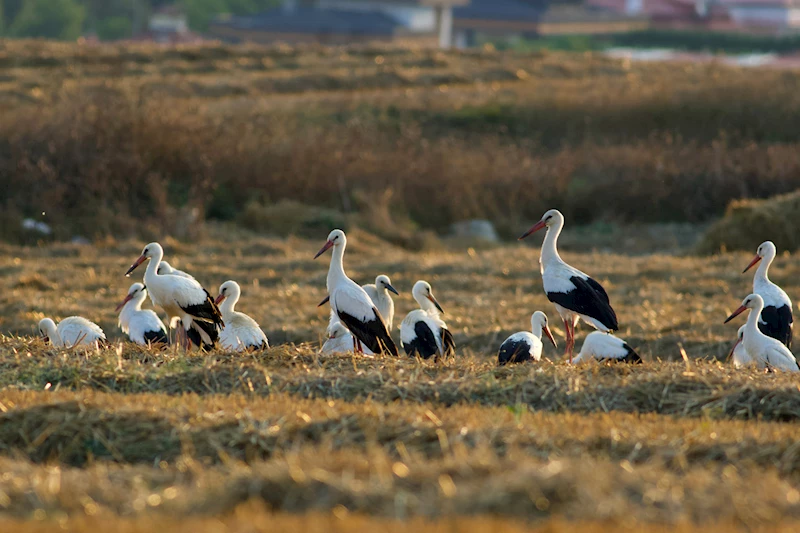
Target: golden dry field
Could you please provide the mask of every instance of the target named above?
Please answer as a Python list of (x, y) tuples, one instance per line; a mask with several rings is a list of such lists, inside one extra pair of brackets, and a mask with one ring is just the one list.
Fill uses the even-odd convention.
[[(431, 281), (459, 347), (456, 361), (441, 365), (404, 359), (317, 355), (328, 309), (315, 307), (324, 295), (328, 256), (311, 260), (326, 234), (315, 240), (262, 238), (212, 227), (201, 244), (164, 241), (167, 260), (197, 276), (211, 292), (230, 277), (244, 286), (239, 308), (259, 320), (274, 348), (259, 354), (151, 352), (122, 341), (113, 310), (133, 280), (122, 275), (145, 243), (130, 241), (92, 245), (2, 246), (0, 378), (0, 509), (11, 531), (38, 531), (58, 525), (71, 530), (271, 531), (304, 528), (309, 531), (477, 531), (540, 528), (544, 531), (667, 531), (794, 530), (800, 523), (800, 448), (797, 443), (800, 394), (795, 376), (734, 370), (723, 362), (739, 323), (721, 325), (749, 288), (751, 277), (740, 273), (751, 254), (741, 253), (699, 258), (672, 254), (621, 255), (612, 251), (577, 252), (588, 240), (566, 226), (564, 259), (589, 271), (606, 286), (620, 319), (621, 335), (641, 353), (646, 363), (636, 367), (593, 364), (572, 369), (550, 345), (543, 363), (497, 369), (495, 349), (508, 334), (528, 327), (531, 311), (541, 309), (556, 318), (543, 293), (538, 268), (538, 243), (474, 247), (452, 241), (433, 252), (408, 252), (359, 231), (351, 232), (345, 263), (349, 274), (362, 284), (385, 272), (402, 294), (396, 299), (398, 317), (413, 308), (409, 288), (418, 277)], [(44, 316), (60, 318), (76, 313), (97, 321), (115, 343), (108, 349), (87, 355), (54, 350), (35, 337), (35, 323)], [(800, 266), (791, 256), (778, 256), (771, 277), (796, 297)]]

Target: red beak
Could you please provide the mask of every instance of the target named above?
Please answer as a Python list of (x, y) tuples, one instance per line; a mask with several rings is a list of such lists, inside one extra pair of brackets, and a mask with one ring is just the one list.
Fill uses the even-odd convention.
[(522, 240), (531, 234), (545, 227), (547, 227), (546, 226), (545, 222), (540, 220), (526, 232), (521, 236), (517, 240)]
[(743, 271), (743, 273), (745, 273), (762, 259), (758, 254), (754, 258)]
[(119, 312), (123, 307), (126, 303), (132, 300), (133, 296), (132, 294), (128, 294), (124, 300), (115, 308), (115, 312)]
[(426, 295), (427, 298), (433, 303), (440, 313), (445, 314), (445, 313), (438, 301), (431, 295)]
[(726, 361), (730, 360), (732, 357), (736, 348), (742, 340), (742, 338), (737, 338), (736, 342), (735, 342), (730, 351), (726, 359)]
[(147, 258), (146, 256), (142, 255), (135, 261), (127, 271), (125, 274), (126, 277), (130, 276), (130, 275), (138, 266), (144, 262)]
[(724, 323), (727, 323), (747, 309), (748, 308), (742, 305), (738, 308), (726, 319)]
[(218, 295), (214, 302), (216, 304), (214, 305), (219, 305), (226, 297), (225, 295), (221, 294), (219, 295)]
[(317, 258), (321, 255), (326, 251), (333, 246), (333, 242), (329, 240), (325, 244), (314, 257), (315, 260)]
[(557, 344), (548, 326), (546, 325), (545, 324), (544, 331), (544, 332), (551, 342), (552, 342), (553, 346), (557, 348)]
[(317, 307), (321, 307), (322, 306), (330, 301), (330, 295), (327, 295), (317, 306)]

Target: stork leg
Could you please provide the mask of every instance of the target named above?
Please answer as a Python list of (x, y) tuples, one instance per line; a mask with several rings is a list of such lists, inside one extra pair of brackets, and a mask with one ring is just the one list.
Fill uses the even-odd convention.
[(363, 354), (363, 348), (361, 343), (360, 340), (356, 339), (357, 347), (357, 353)]
[(569, 357), (569, 363), (572, 364), (572, 360), (571, 337), (571, 332), (570, 328), (571, 318), (569, 322), (566, 318), (562, 318), (564, 323), (566, 340), (565, 345), (565, 355)]

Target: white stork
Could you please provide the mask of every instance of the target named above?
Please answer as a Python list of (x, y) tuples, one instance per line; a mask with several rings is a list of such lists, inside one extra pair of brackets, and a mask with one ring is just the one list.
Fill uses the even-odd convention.
[[(326, 354), (348, 353), (354, 351), (354, 340), (352, 335), (345, 327), (342, 323), (337, 320), (330, 325), (327, 329), (327, 333), (328, 337), (321, 348), (321, 353)], [(362, 347), (363, 355), (372, 355), (372, 351), (368, 348)]]
[(225, 324), (219, 338), (221, 346), (226, 350), (236, 351), (269, 349), (268, 339), (256, 321), (246, 314), (233, 310), (241, 295), (241, 288), (237, 282), (230, 280), (220, 285), (219, 294), (215, 301), (218, 306)]
[(114, 310), (120, 314), (118, 324), (122, 331), (126, 334), (132, 342), (142, 345), (147, 345), (159, 343), (168, 344), (169, 340), (166, 328), (159, 317), (154, 311), (140, 309), (147, 296), (147, 291), (144, 285), (140, 283), (133, 283), (130, 288), (124, 300)]
[(741, 306), (737, 309), (726, 319), (725, 324), (749, 308), (750, 312), (746, 323), (742, 342), (747, 352), (760, 368), (775, 369), (793, 372), (800, 371), (797, 361), (790, 350), (779, 341), (762, 333), (757, 326), (761, 312), (764, 306), (764, 302), (761, 296), (757, 294), (750, 294), (743, 301)]
[(605, 333), (618, 330), (618, 323), (616, 315), (610, 304), (607, 293), (599, 283), (581, 271), (565, 263), (558, 254), (557, 241), (564, 225), (564, 218), (561, 212), (552, 208), (544, 214), (542, 219), (521, 236), (520, 240), (537, 231), (546, 227), (547, 231), (541, 248), (540, 267), (545, 292), (549, 300), (554, 303), (556, 309), (564, 322), (566, 333), (566, 353), (571, 364), (575, 338), (575, 327), (580, 319), (595, 328)]
[(768, 278), (768, 270), (776, 255), (776, 246), (770, 241), (766, 241), (758, 247), (756, 255), (748, 266), (744, 269), (743, 273), (761, 261), (761, 263), (755, 273), (753, 281), (753, 293), (760, 295), (764, 301), (764, 305), (758, 325), (759, 329), (766, 335), (776, 339), (791, 349), (793, 320), (792, 303), (786, 292)]
[(191, 279), (195, 279), (194, 277), (187, 273), (181, 270), (173, 268), (167, 261), (162, 260), (158, 268), (157, 273), (160, 275), (174, 275)]
[(144, 274), (144, 281), (154, 303), (163, 309), (169, 317), (178, 316), (183, 327), (178, 329), (181, 334), (184, 345), (188, 350), (191, 342), (202, 347), (210, 347), (214, 345), (224, 324), (218, 308), (209, 294), (196, 280), (173, 275), (160, 275), (156, 272), (163, 257), (163, 248), (156, 242), (147, 245), (140, 256), (131, 266), (126, 273), (126, 277), (146, 260), (151, 259)]
[(622, 362), (634, 364), (641, 364), (642, 360), (635, 350), (628, 345), (625, 341), (613, 335), (597, 331), (589, 333), (586, 338), (578, 355), (573, 359), (572, 363), (576, 364), (587, 361), (591, 359), (595, 359), (601, 362), (609, 361), (614, 362)]
[(343, 257), (346, 246), (346, 237), (343, 231), (336, 229), (330, 233), (325, 244), (315, 256), (315, 259), (329, 249), (333, 248), (331, 260), (327, 277), (327, 288), (332, 308), (343, 325), (353, 334), (357, 352), (362, 353), (361, 343), (375, 353), (387, 352), (393, 355), (398, 356), (397, 349), (378, 310), (364, 289), (347, 277), (343, 267)]
[(391, 331), (394, 315), (394, 303), (390, 293), (398, 294), (397, 290), (392, 286), (390, 278), (386, 275), (380, 275), (375, 278), (375, 283), (362, 286), (378, 310), (386, 325), (387, 330)]
[(402, 345), (406, 354), (412, 357), (418, 356), (426, 360), (434, 355), (436, 360), (448, 357), (455, 354), (455, 343), (453, 337), (446, 324), (440, 317), (440, 313), (444, 313), (443, 309), (432, 293), (430, 283), (419, 279), (412, 288), (412, 295), (421, 308), (411, 311), (403, 320), (400, 327)]
[(743, 342), (742, 343), (746, 325), (739, 328), (737, 335), (737, 340), (734, 344), (728, 356), (728, 359), (733, 359), (733, 364), (735, 368), (742, 368), (754, 364), (755, 362), (746, 349)]
[(46, 342), (49, 340), (53, 346), (59, 348), (88, 347), (97, 349), (100, 344), (105, 344), (106, 338), (102, 329), (96, 324), (82, 317), (76, 316), (72, 316), (62, 319), (57, 327), (53, 320), (49, 318), (42, 319), (38, 324), (38, 328), (40, 333)]
[(498, 365), (504, 365), (510, 363), (518, 363), (528, 361), (540, 361), (543, 347), (541, 339), (543, 331), (552, 343), (554, 347), (558, 347), (553, 337), (548, 325), (546, 314), (540, 311), (535, 311), (531, 317), (531, 332), (523, 331), (510, 335), (502, 344), (498, 353)]

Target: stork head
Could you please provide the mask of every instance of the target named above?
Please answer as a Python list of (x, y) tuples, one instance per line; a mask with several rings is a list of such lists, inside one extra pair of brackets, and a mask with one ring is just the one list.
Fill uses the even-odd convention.
[(124, 300), (115, 308), (115, 312), (119, 312), (128, 302), (135, 299), (140, 295), (146, 295), (146, 290), (145, 286), (141, 283), (136, 283), (132, 284)]
[(742, 305), (738, 308), (726, 319), (724, 323), (727, 323), (734, 318), (748, 309), (758, 309), (759, 311), (763, 308), (764, 304), (763, 299), (760, 295), (756, 294), (751, 294), (743, 300)]
[(38, 326), (39, 333), (43, 338), (45, 342), (49, 341), (50, 337), (54, 337), (57, 331), (55, 322), (49, 318), (45, 318), (39, 321)]
[(159, 265), (157, 272), (158, 275), (170, 275), (174, 273), (174, 268), (166, 261), (162, 260)]
[(419, 280), (414, 284), (412, 291), (413, 296), (422, 309), (427, 310), (432, 309), (432, 306), (436, 308), (440, 313), (444, 314), (442, 307), (433, 295), (431, 285), (427, 282), (423, 280)]
[(228, 280), (220, 285), (219, 289), (219, 293), (215, 301), (215, 304), (218, 305), (227, 298), (231, 298), (235, 302), (239, 299), (241, 292), (240, 286), (237, 282), (232, 280)]
[(156, 242), (153, 242), (145, 246), (140, 256), (131, 266), (128, 270), (125, 275), (128, 276), (141, 264), (148, 259), (163, 257), (163, 250), (160, 244)]
[(380, 275), (376, 277), (375, 283), (377, 290), (386, 290), (391, 292), (397, 295), (399, 294), (398, 292), (391, 284), (390, 278), (386, 275)]
[(339, 322), (334, 322), (328, 329), (329, 339), (333, 339), (340, 338), (347, 334), (347, 329)]
[(543, 215), (541, 219), (526, 232), (517, 239), (522, 240), (531, 234), (545, 227), (549, 228), (555, 225), (563, 226), (564, 220), (563, 214), (558, 209), (550, 209)]
[(743, 273), (747, 272), (751, 268), (763, 259), (766, 259), (769, 263), (775, 258), (777, 251), (776, 247), (772, 241), (764, 241), (758, 248), (755, 256), (743, 271)]
[(318, 258), (321, 255), (330, 248), (336, 246), (344, 246), (346, 243), (346, 238), (345, 234), (342, 230), (336, 229), (331, 231), (325, 244), (324, 245), (315, 256), (314, 259)]
[(545, 334), (552, 343), (554, 347), (557, 347), (557, 344), (549, 328), (548, 320), (546, 314), (540, 311), (537, 311), (532, 314), (531, 319), (531, 327), (534, 334), (538, 329)]

